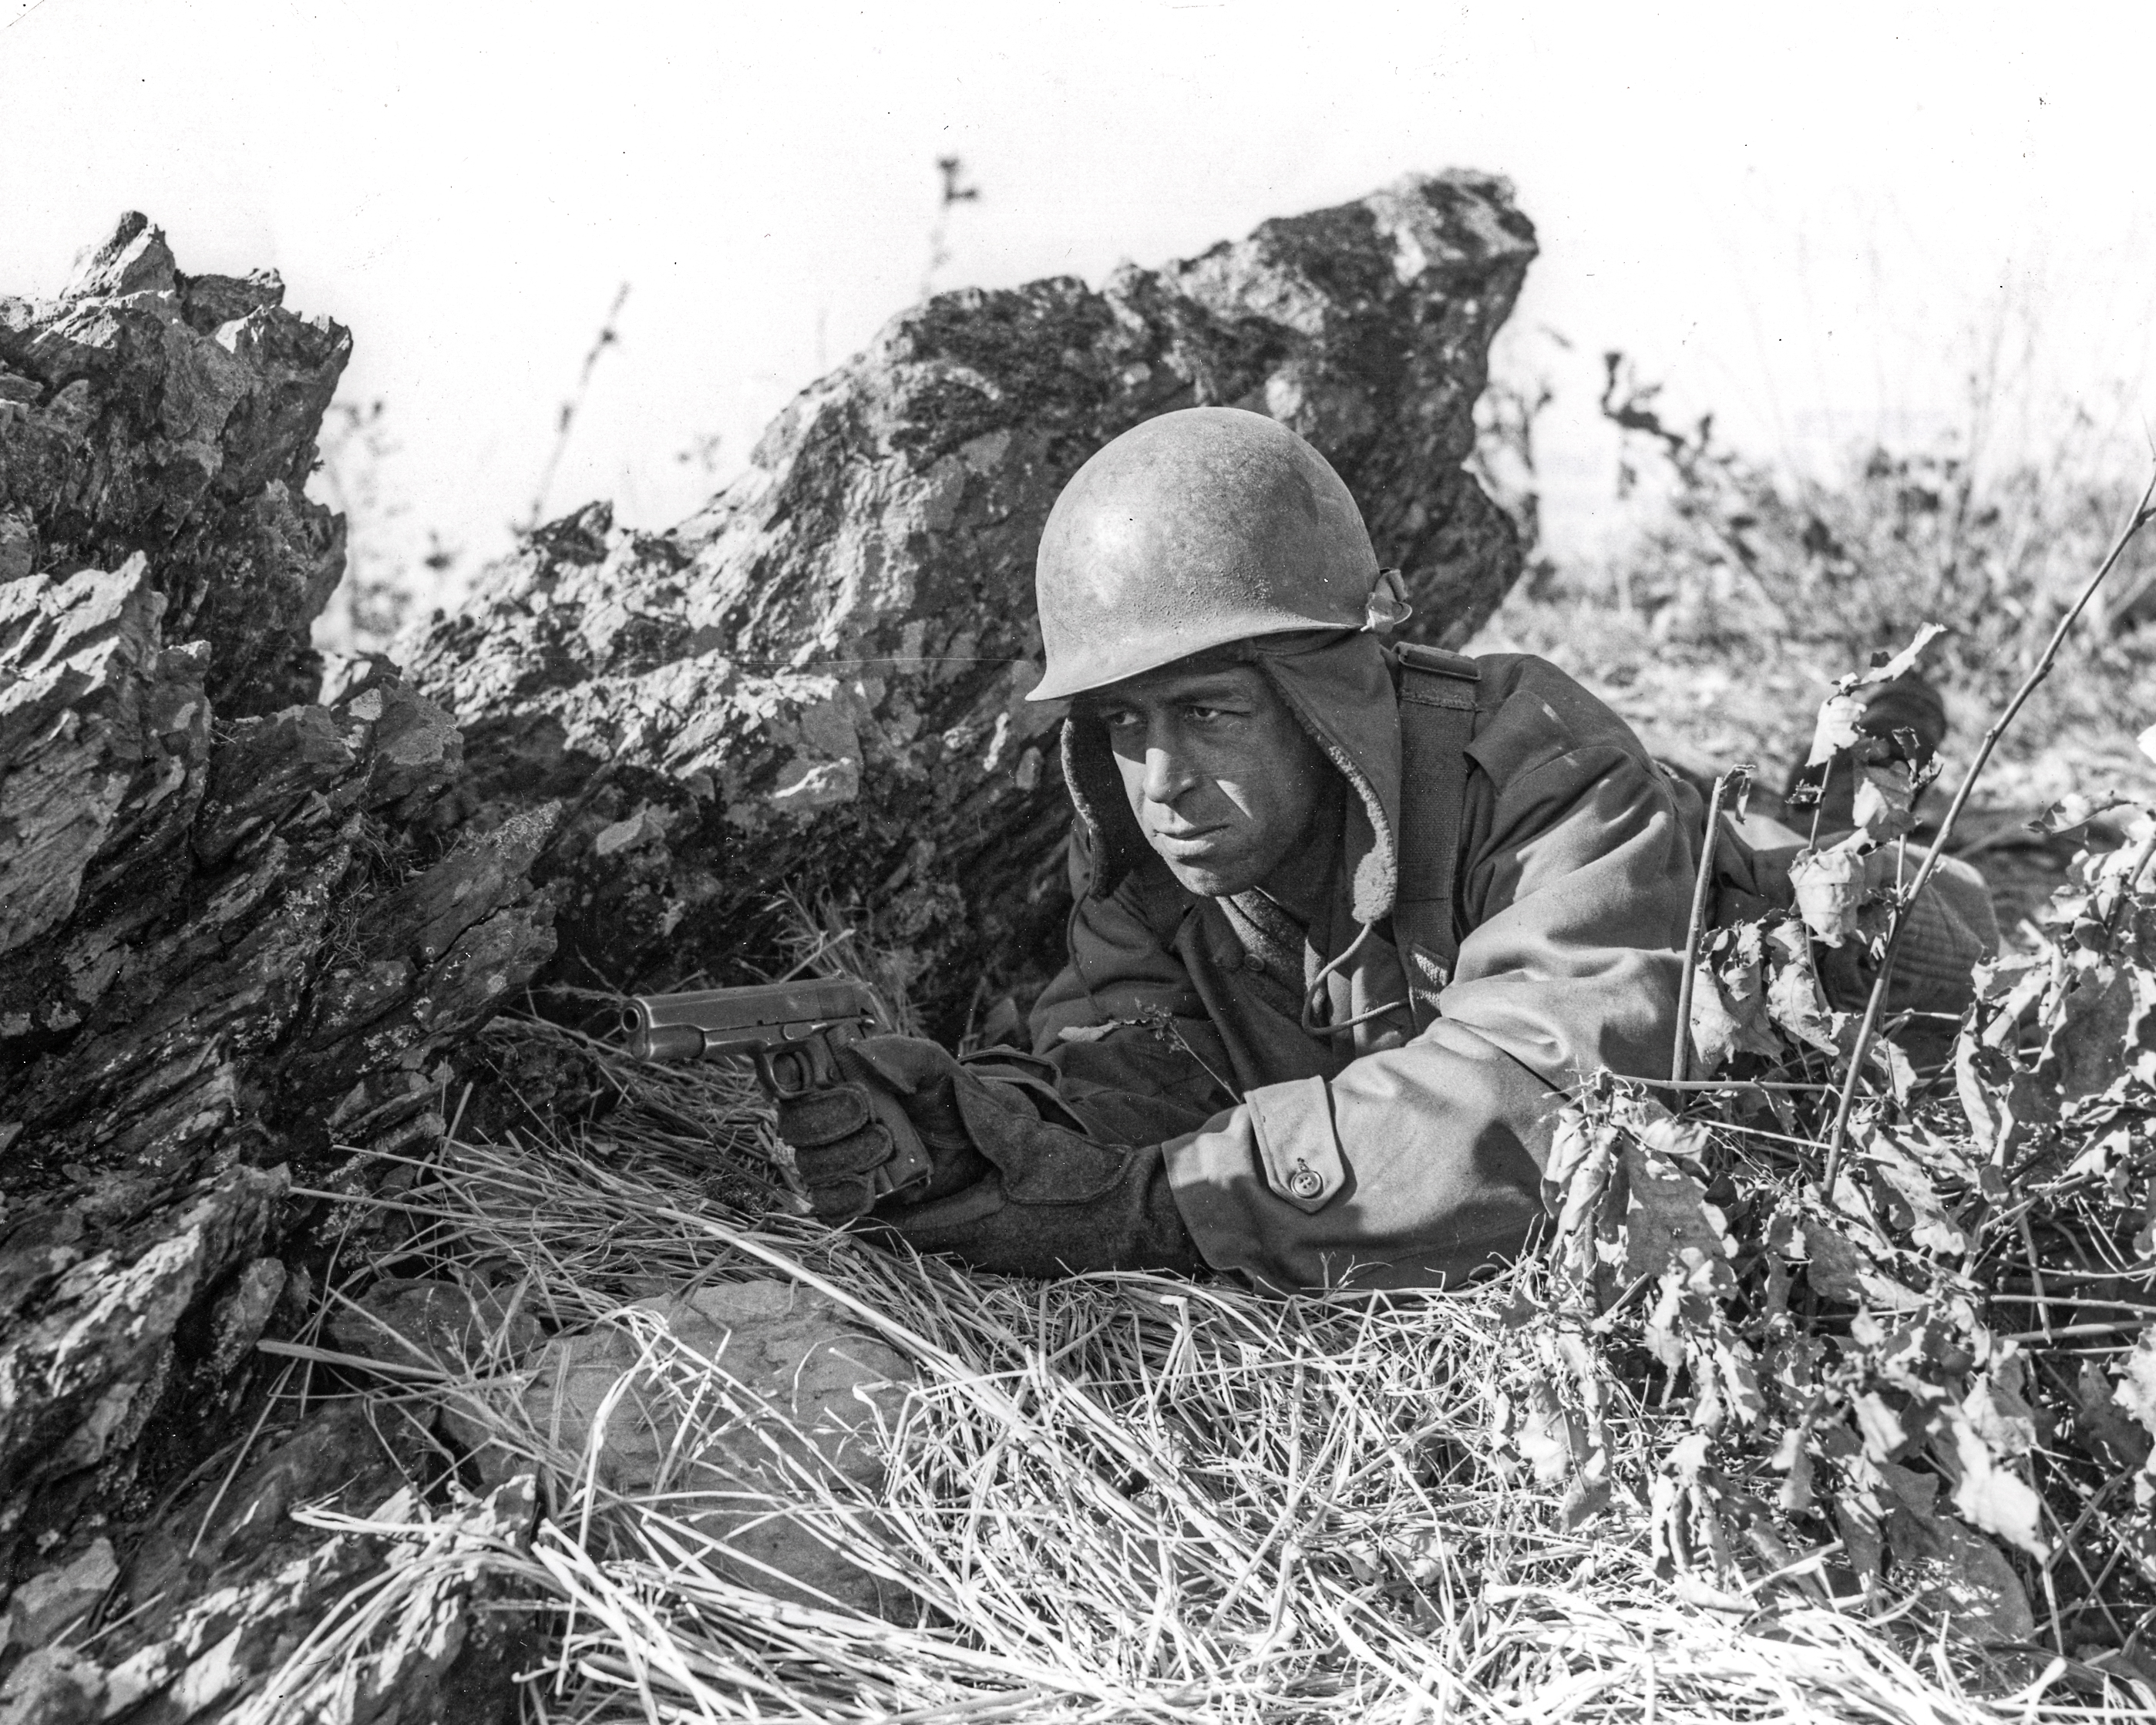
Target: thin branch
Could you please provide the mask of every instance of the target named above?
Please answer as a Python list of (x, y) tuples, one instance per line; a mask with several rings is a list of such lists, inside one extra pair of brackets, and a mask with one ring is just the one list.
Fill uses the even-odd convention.
[(586, 399), (597, 363), (603, 352), (619, 341), (617, 321), (631, 288), (626, 280), (619, 285), (592, 347), (584, 357), (573, 396), (562, 404), (558, 413), (555, 439), (530, 508), (525, 531), (535, 531), (541, 523), (545, 504), (568, 442), (573, 424)]
[(1984, 736), (1917, 873), (1896, 912), (1849, 1061), (1827, 1147), (1824, 1187), (1830, 1195), (1839, 1169), (1863, 1065), (1877, 1031), (1900, 944), (1915, 906), (1947, 851), (1949, 839), (1974, 786), (2003, 734), (2032, 693), (2051, 671), (2066, 635), (2133, 540), (2156, 514), (2156, 476), (2153, 475), (2128, 521), (2120, 531), (2104, 559), (2055, 629), (2041, 656)]
[(1720, 818), (1725, 794), (1738, 775), (1736, 772), (1717, 776), (1710, 799), (1691, 908), (1680, 987), (1671, 1076), (1671, 1086), (1682, 1086), (1686, 1079), (1691, 1040), (1691, 1007), (1695, 988), (1695, 975), (1719, 832)]

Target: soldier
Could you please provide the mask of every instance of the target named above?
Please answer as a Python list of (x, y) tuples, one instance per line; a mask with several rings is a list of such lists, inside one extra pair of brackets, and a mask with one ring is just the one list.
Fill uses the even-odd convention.
[[(1097, 452), (1063, 490), (1043, 532), (1036, 573), (1047, 673), (1030, 699), (1070, 699), (1063, 760), (1074, 808), (1069, 963), (1034, 1006), (1032, 1056), (998, 1049), (962, 1063), (932, 1042), (875, 1037), (840, 1051), (846, 1082), (782, 1106), (778, 1120), (820, 1216), (867, 1223), (983, 1268), (1036, 1276), (1106, 1269), (1233, 1271), (1272, 1288), (1450, 1286), (1523, 1250), (1542, 1216), (1538, 1178), (1564, 1091), (1600, 1068), (1644, 1078), (1668, 1073), (1701, 816), (1697, 796), (1659, 768), (1623, 721), (1561, 671), (1527, 655), (1461, 655), (1382, 640), (1406, 612), (1397, 572), (1380, 570), (1356, 504), (1331, 466), (1301, 438), (1261, 414), (1207, 407), (1148, 420)], [(909, 1132), (934, 1172), (896, 1191), (885, 1171)]]

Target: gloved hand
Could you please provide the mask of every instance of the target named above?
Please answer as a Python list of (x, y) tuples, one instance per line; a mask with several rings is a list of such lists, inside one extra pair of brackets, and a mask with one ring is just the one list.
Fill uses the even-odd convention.
[(877, 1204), (871, 1223), (891, 1230), (924, 1253), (948, 1253), (978, 1268), (1042, 1278), (1111, 1269), (1158, 1270), (1195, 1274), (1204, 1264), (1176, 1207), (1160, 1145), (1137, 1147), (1096, 1142), (1077, 1131), (1041, 1120), (1023, 1091), (982, 1083), (961, 1070), (952, 1085), (952, 1107), (985, 1163), (981, 1178), (951, 1194), (907, 1203), (904, 1193)]
[(776, 1112), (778, 1134), (792, 1147), (815, 1215), (836, 1224), (851, 1220), (886, 1196), (900, 1194), (923, 1202), (963, 1188), (986, 1172), (953, 1100), (954, 1081), (968, 1078), (954, 1058), (936, 1044), (918, 1039), (880, 1035), (841, 1046), (833, 1055), (842, 1081), (778, 1102)]

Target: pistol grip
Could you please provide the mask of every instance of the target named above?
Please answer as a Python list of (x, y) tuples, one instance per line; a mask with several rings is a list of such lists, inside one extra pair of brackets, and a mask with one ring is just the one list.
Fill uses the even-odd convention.
[[(845, 1081), (833, 1057), (832, 1042), (855, 1040), (850, 1024), (754, 1050), (753, 1056), (761, 1084), (774, 1101), (788, 1101)], [(877, 1199), (893, 1193), (903, 1194), (927, 1182), (934, 1172), (934, 1162), (900, 1102), (880, 1085), (865, 1086), (872, 1111), (886, 1129), (893, 1144), (891, 1158), (874, 1171), (872, 1183)]]

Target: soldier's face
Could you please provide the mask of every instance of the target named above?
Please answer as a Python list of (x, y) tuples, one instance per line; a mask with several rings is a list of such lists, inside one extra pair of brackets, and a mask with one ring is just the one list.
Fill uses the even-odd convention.
[(1236, 665), (1204, 669), (1168, 667), (1113, 685), (1092, 697), (1091, 708), (1106, 728), (1129, 806), (1147, 841), (1187, 891), (1205, 896), (1227, 896), (1265, 883), (1323, 837), (1312, 830), (1323, 809), (1332, 768), (1262, 674), (1250, 666)]

